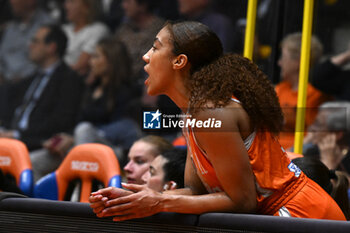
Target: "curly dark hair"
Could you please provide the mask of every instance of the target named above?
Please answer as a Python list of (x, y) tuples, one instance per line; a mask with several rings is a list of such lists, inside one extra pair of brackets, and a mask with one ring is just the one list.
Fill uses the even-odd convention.
[(283, 125), (283, 117), (278, 98), (271, 83), (263, 72), (252, 62), (248, 59), (236, 54), (227, 54), (220, 57), (193, 74), (187, 82), (190, 93), (190, 108), (192, 112), (205, 107), (207, 103), (211, 103), (216, 107), (222, 107), (228, 104), (232, 96), (236, 97), (242, 104), (242, 106), (248, 114), (253, 125), (257, 130), (267, 130), (278, 135)]

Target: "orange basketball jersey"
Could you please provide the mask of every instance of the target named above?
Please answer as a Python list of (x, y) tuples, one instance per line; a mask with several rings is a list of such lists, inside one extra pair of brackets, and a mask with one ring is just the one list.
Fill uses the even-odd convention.
[[(255, 178), (257, 197), (257, 212), (261, 214), (274, 215), (280, 211), (282, 207), (286, 207), (288, 202), (296, 196), (304, 187), (310, 190), (310, 186), (316, 187), (311, 195), (314, 195), (314, 206), (318, 206), (319, 202), (327, 200), (327, 205), (333, 209), (332, 213), (339, 213), (331, 216), (325, 215), (320, 216), (312, 213), (320, 214), (320, 211), (314, 210), (303, 210), (304, 215), (299, 214), (292, 210), (289, 210), (290, 216), (297, 217), (320, 218), (346, 220), (340, 209), (332, 198), (315, 183), (309, 180), (306, 176), (295, 164), (290, 161), (285, 151), (280, 145), (277, 139), (269, 132), (254, 132), (245, 139), (244, 143), (247, 150), (250, 162)], [(209, 193), (224, 191), (217, 177), (214, 169), (206, 154), (198, 145), (192, 130), (189, 128), (185, 132), (188, 148), (199, 177)], [(304, 208), (303, 200), (299, 198), (300, 200), (297, 204), (298, 211)], [(320, 209), (324, 206), (320, 204)], [(304, 205), (308, 207), (311, 205)]]

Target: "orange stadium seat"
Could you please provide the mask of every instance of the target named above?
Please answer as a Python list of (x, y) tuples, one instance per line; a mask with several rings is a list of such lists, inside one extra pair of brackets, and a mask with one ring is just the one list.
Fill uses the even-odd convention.
[(174, 147), (186, 149), (187, 147), (186, 140), (184, 136), (180, 136), (176, 138), (175, 138), (172, 143)]
[(19, 188), (23, 193), (28, 196), (32, 196), (33, 184), (34, 184), (32, 171), (32, 167), (29, 155), (28, 149), (24, 143), (16, 139), (0, 138), (0, 168), (4, 174), (10, 174), (14, 177)]
[(88, 199), (92, 191), (92, 184), (95, 179), (102, 182), (105, 187), (111, 186), (116, 187), (121, 187), (121, 180), (119, 163), (115, 154), (111, 148), (105, 145), (94, 143), (89, 143), (76, 146), (70, 151), (57, 170), (41, 178), (36, 184), (34, 188), (34, 197), (43, 198), (54, 200), (65, 200), (65, 196), (70, 182), (80, 178), (81, 181), (80, 202), (88, 202)]

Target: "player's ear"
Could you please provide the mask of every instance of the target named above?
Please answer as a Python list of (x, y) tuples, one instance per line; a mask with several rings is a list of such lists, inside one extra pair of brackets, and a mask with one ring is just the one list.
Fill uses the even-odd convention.
[(173, 59), (173, 68), (176, 69), (181, 69), (185, 67), (188, 63), (188, 59), (186, 55), (185, 54), (181, 54), (177, 56)]

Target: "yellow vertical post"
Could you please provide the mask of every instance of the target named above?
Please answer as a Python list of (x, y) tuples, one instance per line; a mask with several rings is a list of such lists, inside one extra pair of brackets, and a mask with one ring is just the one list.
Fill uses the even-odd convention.
[(297, 114), (296, 119), (295, 135), (294, 148), (294, 152), (301, 154), (302, 150), (304, 131), (306, 98), (307, 94), (307, 88), (309, 71), (310, 55), (311, 40), (312, 32), (313, 10), (314, 4), (314, 0), (304, 0), (303, 24), (302, 33), (301, 57), (300, 62), (299, 82), (298, 89)]
[(251, 60), (253, 59), (254, 38), (255, 31), (256, 15), (257, 4), (257, 0), (248, 0), (248, 4), (247, 11), (245, 36), (244, 47), (244, 51), (243, 56)]

